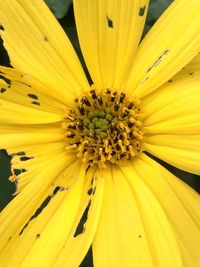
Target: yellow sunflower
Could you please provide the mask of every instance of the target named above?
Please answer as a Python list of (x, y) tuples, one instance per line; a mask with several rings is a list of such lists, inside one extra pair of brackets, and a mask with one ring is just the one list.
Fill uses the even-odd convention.
[(60, 266), (75, 267), (79, 265), (92, 244), (94, 267), (200, 267), (200, 200), (198, 194), (149, 157), (149, 153), (183, 170), (200, 175), (200, 55), (200, 0), (175, 0), (140, 43), (141, 36), (148, 7), (148, 0), (74, 0), (74, 8), (79, 40), (84, 58), (92, 80), (92, 86), (88, 81), (71, 44), (59, 25), (42, 0), (0, 0), (0, 33), (10, 57), (12, 68), (0, 67), (0, 148), (6, 149), (12, 157), (12, 180), (17, 183), (16, 196), (2, 212), (0, 218), (0, 266)]

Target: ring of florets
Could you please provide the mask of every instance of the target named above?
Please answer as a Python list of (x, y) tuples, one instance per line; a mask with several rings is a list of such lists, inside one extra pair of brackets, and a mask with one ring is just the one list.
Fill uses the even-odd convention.
[(109, 163), (117, 163), (122, 160), (128, 160), (138, 154), (141, 150), (143, 137), (141, 117), (140, 100), (136, 98), (127, 99), (125, 93), (119, 93), (108, 89), (103, 93), (97, 94), (95, 90), (92, 90), (87, 94), (79, 99), (74, 99), (75, 107), (72, 109), (68, 109), (61, 127), (65, 130), (65, 139), (67, 143), (66, 148), (72, 152), (76, 153), (78, 158), (92, 166), (92, 165), (96, 164), (100, 167), (104, 167)]

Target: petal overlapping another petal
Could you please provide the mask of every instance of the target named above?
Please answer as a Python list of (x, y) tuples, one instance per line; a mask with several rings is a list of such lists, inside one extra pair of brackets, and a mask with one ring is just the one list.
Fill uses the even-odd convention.
[[(68, 160), (60, 155), (59, 161), (53, 161), (26, 187), (23, 192), (18, 195), (6, 208), (2, 213), (0, 217), (1, 225), (0, 229), (2, 242), (0, 250), (1, 260), (0, 266), (11, 266), (14, 264), (18, 266), (26, 266), (30, 264), (33, 266), (38, 266), (51, 265), (62, 247), (65, 240), (71, 228), (78, 210), (82, 193), (85, 171), (80, 162), (74, 162), (74, 165)], [(59, 181), (64, 176), (66, 180), (66, 187), (60, 186)], [(51, 250), (51, 256), (48, 254)], [(48, 238), (51, 233), (52, 237)]]
[(197, 72), (194, 76), (186, 74), (185, 75), (181, 74), (182, 78), (178, 78), (178, 74), (171, 82), (166, 84), (144, 99), (144, 112), (145, 116), (144, 123), (144, 130), (146, 133), (146, 150), (150, 153), (167, 162), (179, 168), (196, 174), (200, 174), (200, 168), (198, 163), (200, 159), (200, 152), (199, 154), (200, 146), (200, 134), (199, 136), (200, 126), (199, 120), (200, 112), (200, 76)]
[(183, 266), (177, 241), (173, 231), (173, 227), (169, 223), (168, 219), (159, 202), (149, 187), (144, 183), (143, 178), (139, 176), (129, 162), (121, 166), (112, 168), (112, 171), (107, 170), (104, 172), (105, 182), (105, 190), (102, 211), (98, 227), (93, 246), (93, 256), (95, 266), (111, 266), (116, 267), (125, 266), (129, 267), (154, 266)]
[(32, 0), (28, 1), (24, 0), (8, 0), (0, 2), (0, 17), (1, 29), (0, 33), (10, 57), (12, 66), (18, 70), (29, 74), (38, 79), (41, 83), (52, 91), (53, 91), (57, 99), (67, 101), (69, 97), (74, 98), (81, 94), (83, 87), (86, 91), (89, 87), (89, 86), (81, 66), (73, 48), (66, 35), (43, 1), (38, 0), (36, 1)]
[(199, 30), (200, 18), (198, 15), (200, 11), (200, 3), (198, 0), (194, 0), (189, 2), (186, 0), (178, 0), (173, 2), (160, 18), (158, 20), (146, 36), (141, 43), (134, 61), (133, 66), (126, 84), (126, 89), (131, 94), (135, 94), (142, 98), (156, 89), (167, 81), (178, 72), (190, 61), (195, 57), (200, 50), (200, 34)]

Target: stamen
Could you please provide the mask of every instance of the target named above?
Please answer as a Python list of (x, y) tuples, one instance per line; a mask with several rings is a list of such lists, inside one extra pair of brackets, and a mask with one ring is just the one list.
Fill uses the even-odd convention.
[(106, 92), (98, 95), (95, 90), (91, 90), (90, 93), (79, 99), (74, 99), (74, 109), (68, 110), (65, 118), (62, 124), (62, 128), (65, 130), (66, 142), (66, 150), (76, 153), (77, 157), (81, 159), (83, 163), (91, 165), (97, 164), (100, 167), (106, 167), (107, 164), (113, 164), (118, 163), (123, 160), (129, 160), (136, 155), (142, 150), (142, 142), (143, 138), (141, 117), (140, 102), (137, 98), (127, 99), (125, 93), (120, 94), (107, 88)]

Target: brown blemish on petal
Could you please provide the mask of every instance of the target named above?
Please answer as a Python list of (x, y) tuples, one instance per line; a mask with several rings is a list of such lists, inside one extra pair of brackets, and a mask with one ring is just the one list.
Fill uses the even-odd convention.
[(107, 15), (107, 23), (109, 28), (113, 28), (113, 22)]
[(146, 6), (142, 6), (144, 7), (140, 7), (139, 12), (139, 16), (143, 16), (145, 14)]

